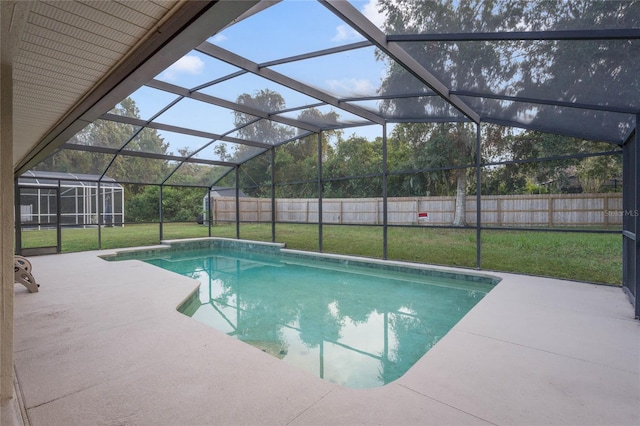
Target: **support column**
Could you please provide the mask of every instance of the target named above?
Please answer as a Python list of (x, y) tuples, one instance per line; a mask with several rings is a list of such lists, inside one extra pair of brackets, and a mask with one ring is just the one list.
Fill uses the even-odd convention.
[[(271, 148), (271, 232), (272, 234), (271, 241), (275, 243), (276, 241), (276, 210), (275, 187), (275, 177), (276, 157), (275, 146)], [(258, 222), (260, 222), (260, 218), (258, 215)]]
[(1, 279), (0, 304), (0, 400), (12, 399), (13, 393), (13, 316), (14, 290), (13, 267), (14, 231), (14, 187), (13, 164), (13, 94), (12, 65), (3, 61), (0, 65), (0, 91), (2, 95), (0, 99), (0, 275)]
[(640, 289), (640, 195), (638, 186), (640, 186), (640, 135), (638, 127), (640, 123), (640, 113), (636, 117), (636, 128), (634, 142), (633, 172), (634, 192), (634, 196), (633, 207), (631, 215), (633, 222), (635, 238), (634, 243), (634, 255), (628, 260), (633, 263), (632, 267), (634, 271), (634, 279), (631, 285), (635, 286), (635, 318), (640, 320), (640, 298), (637, 296)]
[(30, 8), (33, 2), (26, 2), (3, 0), (0, 4), (0, 161), (0, 424), (8, 418), (10, 410), (5, 402), (13, 397), (13, 364), (14, 286), (13, 267), (14, 233), (14, 193), (13, 140), (13, 66), (14, 46), (17, 46)]
[(476, 267), (479, 271), (481, 268), (481, 212), (482, 214), (481, 205), (481, 125), (477, 123), (476, 128), (477, 132), (476, 133)]
[[(386, 122), (382, 128), (383, 133), (382, 138), (382, 170), (383, 168), (382, 182), (383, 215), (383, 259), (388, 259), (388, 194), (387, 189), (388, 167), (387, 127)], [(387, 317), (385, 312), (385, 321)], [(377, 220), (377, 213), (376, 215), (376, 222)]]
[(623, 146), (623, 230), (622, 234), (623, 254), (623, 288), (628, 295), (635, 308), (635, 317), (640, 319), (640, 299), (637, 294), (640, 287), (640, 279), (639, 275), (640, 267), (640, 239), (638, 233), (640, 229), (640, 197), (638, 190), (640, 175), (640, 135), (637, 130), (640, 122), (640, 114), (636, 118), (636, 129)]
[(159, 210), (159, 243), (160, 241), (161, 243), (164, 238), (164, 229), (163, 227), (164, 223), (163, 210), (163, 187), (161, 184), (159, 187), (159, 202), (158, 206)]
[(317, 193), (318, 205), (318, 228), (319, 244), (318, 251), (323, 253), (323, 239), (322, 196), (323, 191), (322, 184), (322, 133), (318, 131), (317, 136), (317, 144), (318, 142), (317, 151), (317, 187), (318, 195)]
[(62, 230), (61, 226), (62, 218), (61, 212), (62, 214), (61, 206), (62, 202), (61, 195), (62, 191), (61, 184), (61, 180), (58, 180), (58, 187), (56, 197), (56, 233), (57, 237), (56, 248), (56, 253), (61, 253)]
[(236, 239), (240, 239), (240, 202), (239, 197), (240, 175), (240, 166), (238, 165), (235, 169), (235, 199), (236, 221)]
[(212, 221), (213, 217), (212, 210), (213, 209), (211, 197), (211, 193), (212, 187), (207, 188), (206, 197), (206, 201), (208, 220), (208, 237), (212, 237)]
[(102, 237), (103, 215), (103, 210), (102, 206), (103, 198), (101, 192), (101, 183), (99, 180), (96, 185), (97, 189), (96, 202), (97, 213), (98, 237), (98, 249), (101, 250), (102, 248)]

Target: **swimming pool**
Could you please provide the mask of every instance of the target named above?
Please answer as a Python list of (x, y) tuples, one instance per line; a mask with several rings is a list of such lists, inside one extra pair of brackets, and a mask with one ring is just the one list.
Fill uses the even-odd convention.
[(235, 337), (267, 353), (329, 381), (351, 388), (367, 388), (381, 386), (400, 377), (435, 344), (476, 304), (498, 283), (494, 277), (471, 274), (462, 274), (411, 267), (396, 263), (282, 250), (279, 245), (244, 243), (238, 241), (208, 240), (204, 243), (173, 245), (171, 249), (145, 251), (117, 256), (113, 259), (135, 258), (200, 281), (199, 292), (193, 294), (179, 309), (182, 313)]

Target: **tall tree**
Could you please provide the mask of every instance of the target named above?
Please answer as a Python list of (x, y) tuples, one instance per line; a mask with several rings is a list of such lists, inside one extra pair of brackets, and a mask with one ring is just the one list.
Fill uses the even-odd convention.
[[(311, 135), (279, 146), (276, 152), (276, 164), (275, 177), (277, 183), (301, 182), (295, 185), (279, 185), (277, 191), (279, 197), (317, 197), (318, 157), (318, 138), (316, 134)], [(319, 126), (337, 126), (339, 115), (333, 111), (324, 113), (315, 108), (304, 109), (296, 118), (303, 122)], [(324, 163), (330, 158), (334, 150), (334, 146), (341, 138), (344, 131), (336, 129), (322, 131), (321, 136), (321, 158)]]
[(330, 155), (324, 167), (327, 176), (346, 179), (333, 181), (325, 186), (325, 197), (348, 197), (361, 198), (382, 196), (382, 181), (380, 177), (370, 175), (380, 175), (382, 170), (382, 140), (370, 141), (363, 137), (353, 135), (346, 139), (339, 138), (334, 152)]
[[(70, 171), (81, 173), (100, 175), (105, 172), (119, 181), (128, 182), (150, 183), (158, 181), (159, 177), (168, 174), (168, 168), (166, 162), (160, 160), (150, 161), (141, 157), (125, 156), (119, 156), (112, 162), (112, 155), (67, 149), (64, 147), (39, 165), (35, 169), (65, 172)], [(75, 145), (95, 146), (120, 149), (124, 147), (125, 151), (140, 151), (165, 154), (169, 145), (160, 136), (155, 129), (145, 128), (140, 131), (139, 127), (128, 124), (105, 120), (97, 120), (86, 127), (70, 139), (68, 144)], [(112, 110), (112, 113), (129, 117), (140, 118), (139, 110), (132, 99), (126, 98)]]
[[(493, 31), (514, 25), (519, 21), (520, 10), (513, 2), (490, 0), (459, 1), (449, 0), (441, 2), (402, 0), (381, 0), (381, 10), (387, 14), (386, 30), (393, 34), (416, 33), (439, 33), (473, 31)], [(497, 90), (500, 83), (512, 79), (518, 68), (513, 62), (504, 60), (508, 52), (501, 43), (470, 43), (432, 42), (428, 43), (411, 43), (405, 46), (411, 54), (448, 87), (490, 91)], [(414, 150), (414, 167), (440, 169), (430, 175), (430, 181), (438, 175), (441, 182), (456, 182), (456, 204), (453, 225), (464, 225), (467, 184), (467, 170), (457, 167), (474, 163), (475, 153), (475, 132), (467, 125), (460, 123), (448, 124), (419, 123), (396, 126), (394, 137), (407, 139)], [(430, 96), (416, 96), (411, 98), (387, 99), (382, 106), (388, 113), (418, 122), (429, 116), (456, 118), (460, 114), (445, 102)], [(390, 95), (401, 93), (422, 93), (427, 90), (425, 85), (392, 60), (380, 90), (381, 94)], [(441, 170), (448, 167), (452, 168), (448, 171)]]
[(455, 211), (453, 224), (457, 226), (465, 225), (467, 180), (469, 169), (465, 167), (473, 164), (475, 156), (475, 133), (470, 125), (462, 123), (405, 123), (395, 126), (390, 139), (397, 141), (391, 144), (407, 144), (412, 154), (409, 158), (408, 168), (415, 170), (429, 170), (420, 173), (407, 183), (414, 188), (422, 188), (412, 191), (417, 195), (424, 195), (429, 192), (448, 193), (451, 185), (455, 186)]
[[(572, 102), (602, 104), (604, 98), (609, 105), (632, 103), (638, 105), (638, 94), (640, 90), (640, 76), (637, 71), (636, 59), (640, 54), (640, 45), (634, 40), (561, 40), (530, 43), (520, 50), (521, 56), (520, 78), (515, 82), (515, 88), (524, 96)], [(560, 30), (636, 28), (640, 25), (640, 1), (611, 1), (567, 0), (561, 1), (527, 2), (522, 15), (522, 26), (534, 30)], [(586, 109), (554, 108), (547, 107), (534, 110), (523, 106), (513, 105), (514, 113), (529, 113), (533, 123), (574, 123), (579, 128), (581, 122), (589, 121), (590, 126), (601, 122), (603, 136), (610, 132), (612, 122), (607, 122), (607, 116), (600, 112)], [(620, 128), (620, 135), (624, 135), (630, 129)], [(619, 120), (619, 116), (612, 119)]]
[[(263, 119), (253, 122), (258, 117), (238, 111), (234, 111), (234, 125), (239, 128), (237, 135), (244, 140), (274, 145), (278, 143), (289, 139), (294, 136), (294, 132), (288, 127), (267, 119)], [(270, 156), (262, 154), (241, 165), (240, 186), (250, 195), (257, 196), (266, 195), (264, 186), (271, 182), (270, 167)], [(285, 100), (280, 94), (268, 89), (262, 89), (252, 95), (247, 93), (240, 95), (237, 100), (238, 104), (245, 105), (269, 113), (277, 112), (285, 108)], [(231, 156), (232, 161), (242, 161), (256, 149), (249, 145), (239, 145)]]

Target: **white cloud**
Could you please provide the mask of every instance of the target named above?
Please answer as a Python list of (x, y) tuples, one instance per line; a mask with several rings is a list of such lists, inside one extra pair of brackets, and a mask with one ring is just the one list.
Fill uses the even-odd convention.
[(175, 81), (179, 76), (181, 74), (186, 74), (197, 75), (201, 74), (204, 69), (205, 63), (199, 57), (191, 55), (186, 55), (177, 61), (169, 67), (161, 74), (161, 78), (171, 81)]
[(218, 43), (226, 41), (229, 38), (223, 34), (217, 34), (211, 38), (210, 41), (214, 43)]
[(364, 79), (357, 79), (353, 78), (353, 79), (328, 80), (327, 82), (332, 92), (340, 94), (340, 96), (365, 96), (374, 94), (376, 89), (370, 80)]
[(385, 22), (386, 15), (378, 11), (378, 5), (377, 0), (371, 0), (363, 7), (362, 12), (371, 22), (379, 28), (382, 29)]
[[(370, 0), (362, 7), (361, 13), (375, 25), (382, 30), (386, 18), (385, 14), (378, 12), (378, 4), (377, 0)], [(336, 27), (336, 35), (330, 40), (334, 42), (351, 42), (363, 39), (363, 37), (349, 26), (345, 24)]]
[(330, 41), (336, 42), (353, 41), (363, 38), (357, 32), (348, 25), (344, 24), (345, 25), (339, 25), (336, 29), (336, 35)]

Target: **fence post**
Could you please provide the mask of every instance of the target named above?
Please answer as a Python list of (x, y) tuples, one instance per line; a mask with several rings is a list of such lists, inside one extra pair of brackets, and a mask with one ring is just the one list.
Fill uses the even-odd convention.
[(213, 214), (212, 219), (217, 226), (217, 224), (218, 212), (216, 199), (214, 198), (210, 198), (212, 201), (213, 205), (212, 214)]
[(262, 220), (260, 220), (261, 216), (261, 200), (259, 197), (257, 200), (257, 221), (258, 223)]
[(551, 227), (553, 227), (553, 194), (549, 194), (548, 201), (548, 225)]
[(214, 223), (212, 222), (214, 221), (215, 213), (214, 208), (215, 210), (214, 201), (210, 194), (210, 188), (207, 192), (208, 201), (207, 205), (208, 209), (207, 214), (210, 228)]
[(274, 200), (272, 203), (272, 217), (274, 222), (278, 221), (277, 220), (277, 213), (278, 209), (277, 207), (278, 203), (278, 199), (274, 199)]

